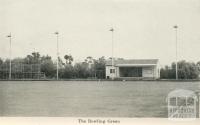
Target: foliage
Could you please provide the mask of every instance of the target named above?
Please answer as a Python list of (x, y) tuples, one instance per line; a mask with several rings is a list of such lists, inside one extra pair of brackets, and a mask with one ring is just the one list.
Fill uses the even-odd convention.
[(73, 57), (70, 55), (65, 55), (64, 58), (66, 60), (66, 64), (70, 64), (71, 65), (73, 61)]
[(40, 61), (41, 59), (40, 63), (41, 61), (41, 72), (44, 72), (46, 76), (46, 77), (50, 78), (55, 77), (56, 69), (56, 68), (50, 56), (46, 55), (48, 56), (45, 56), (41, 57)]
[(40, 59), (41, 59), (39, 52), (32, 52), (32, 54), (31, 55), (27, 55), (24, 60), (24, 63), (27, 64), (36, 64), (40, 63)]
[[(105, 77), (105, 68), (106, 60), (104, 56), (101, 57), (97, 59), (92, 58), (94, 57), (89, 56), (82, 62), (80, 62), (72, 64), (74, 60), (73, 56), (71, 55), (67, 55), (67, 54), (64, 56), (65, 62), (64, 64), (62, 60), (59, 56), (58, 58), (59, 78), (63, 79), (84, 78), (104, 79)], [(45, 56), (41, 56), (39, 52), (34, 52), (24, 57), (26, 58), (14, 58), (11, 63), (18, 64), (40, 64), (41, 68), (41, 72), (45, 73), (46, 77), (50, 79), (52, 78), (56, 78), (56, 68), (57, 62), (52, 60), (51, 56), (47, 55)], [(200, 61), (195, 64), (195, 63), (191, 62), (187, 62), (183, 60), (178, 62), (178, 75), (179, 79), (196, 79), (199, 77), (200, 69)], [(175, 79), (176, 77), (176, 63), (172, 62), (171, 66), (166, 66), (160, 70), (160, 78), (163, 79)], [(9, 58), (4, 61), (0, 58), (0, 63), (1, 67), (3, 67), (9, 69)], [(116, 59), (123, 60), (123, 58), (122, 58), (118, 58)], [(16, 65), (15, 67), (12, 67), (17, 69)], [(0, 71), (3, 72), (3, 70)]]
[[(59, 56), (58, 58), (59, 78), (63, 79), (82, 78), (97, 78), (104, 79), (105, 77), (105, 61), (106, 63), (105, 57), (102, 57), (97, 60), (90, 56), (86, 57), (86, 59), (82, 62), (75, 63), (73, 66), (72, 63), (74, 59), (72, 56), (73, 55), (67, 55), (67, 54), (64, 56), (65, 62), (64, 64), (62, 60)], [(45, 73), (46, 77), (51, 79), (52, 78), (56, 78), (56, 70), (57, 60), (55, 61), (52, 60), (51, 56), (47, 55), (45, 56), (41, 56), (39, 52), (31, 52), (33, 53), (29, 54), (24, 58), (14, 58), (12, 61), (12, 63), (16, 64), (40, 64), (41, 72)], [(5, 64), (5, 65), (8, 69), (9, 65), (9, 59), (6, 59), (4, 62), (1, 58), (0, 60), (0, 64), (6, 63)], [(15, 65), (15, 66), (17, 70), (17, 68), (16, 66), (21, 66), (19, 65)], [(19, 70), (21, 68), (19, 67), (18, 67)]]
[(3, 63), (3, 61), (0, 57), (0, 65), (4, 64)]
[[(200, 71), (198, 67), (198, 63), (196, 64), (192, 62), (187, 62), (184, 60), (180, 61), (178, 63), (178, 78), (181, 79), (197, 79), (199, 75), (199, 71)], [(160, 71), (160, 75), (161, 79), (175, 79), (176, 77), (176, 63), (173, 62), (171, 65), (171, 67), (165, 66), (165, 68), (162, 68)]]

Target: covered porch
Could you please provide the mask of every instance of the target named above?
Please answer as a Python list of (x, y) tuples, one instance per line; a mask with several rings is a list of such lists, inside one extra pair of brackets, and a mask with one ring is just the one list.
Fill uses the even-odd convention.
[(142, 66), (117, 66), (116, 72), (117, 71), (116, 77), (121, 78), (157, 78), (158, 73), (157, 69), (155, 65), (147, 65), (149, 66), (144, 65)]
[(142, 67), (119, 67), (119, 77), (142, 77)]

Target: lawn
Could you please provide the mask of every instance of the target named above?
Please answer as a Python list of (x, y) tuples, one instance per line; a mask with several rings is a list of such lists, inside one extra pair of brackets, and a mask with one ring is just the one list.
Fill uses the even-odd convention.
[(124, 82), (118, 81), (105, 81), (101, 82), (95, 81), (0, 81), (0, 115), (3, 116), (54, 116), (77, 117), (167, 117), (167, 105), (166, 98), (168, 93), (173, 90), (176, 89), (200, 90), (200, 82), (177, 82), (155, 81), (129, 81)]

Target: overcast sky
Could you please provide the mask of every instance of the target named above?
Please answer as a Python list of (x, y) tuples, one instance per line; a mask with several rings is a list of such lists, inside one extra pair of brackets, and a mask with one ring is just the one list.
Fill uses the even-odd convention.
[(59, 31), (59, 46), (60, 56), (62, 57), (66, 54), (70, 54), (74, 57), (75, 61), (82, 61), (85, 57), (90, 56), (97, 58), (102, 56), (109, 57), (111, 56), (111, 32), (109, 31), (110, 27), (114, 27), (114, 53), (115, 57), (121, 57), (126, 59), (159, 58), (161, 65), (169, 64), (171, 62), (175, 60), (175, 32), (173, 27), (176, 23), (179, 26), (178, 31), (178, 58), (190, 61), (200, 61), (200, 0), (0, 0), (0, 57), (7, 58), (9, 57), (9, 39), (5, 37), (11, 32), (12, 34), (12, 57), (23, 57), (27, 54), (33, 51), (38, 51), (43, 55), (51, 55), (55, 60), (56, 54), (56, 37), (54, 33), (55, 31)]

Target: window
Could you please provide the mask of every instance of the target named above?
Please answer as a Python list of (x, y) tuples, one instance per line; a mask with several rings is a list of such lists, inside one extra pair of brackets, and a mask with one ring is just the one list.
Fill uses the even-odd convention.
[(115, 69), (110, 69), (110, 73), (115, 73)]

